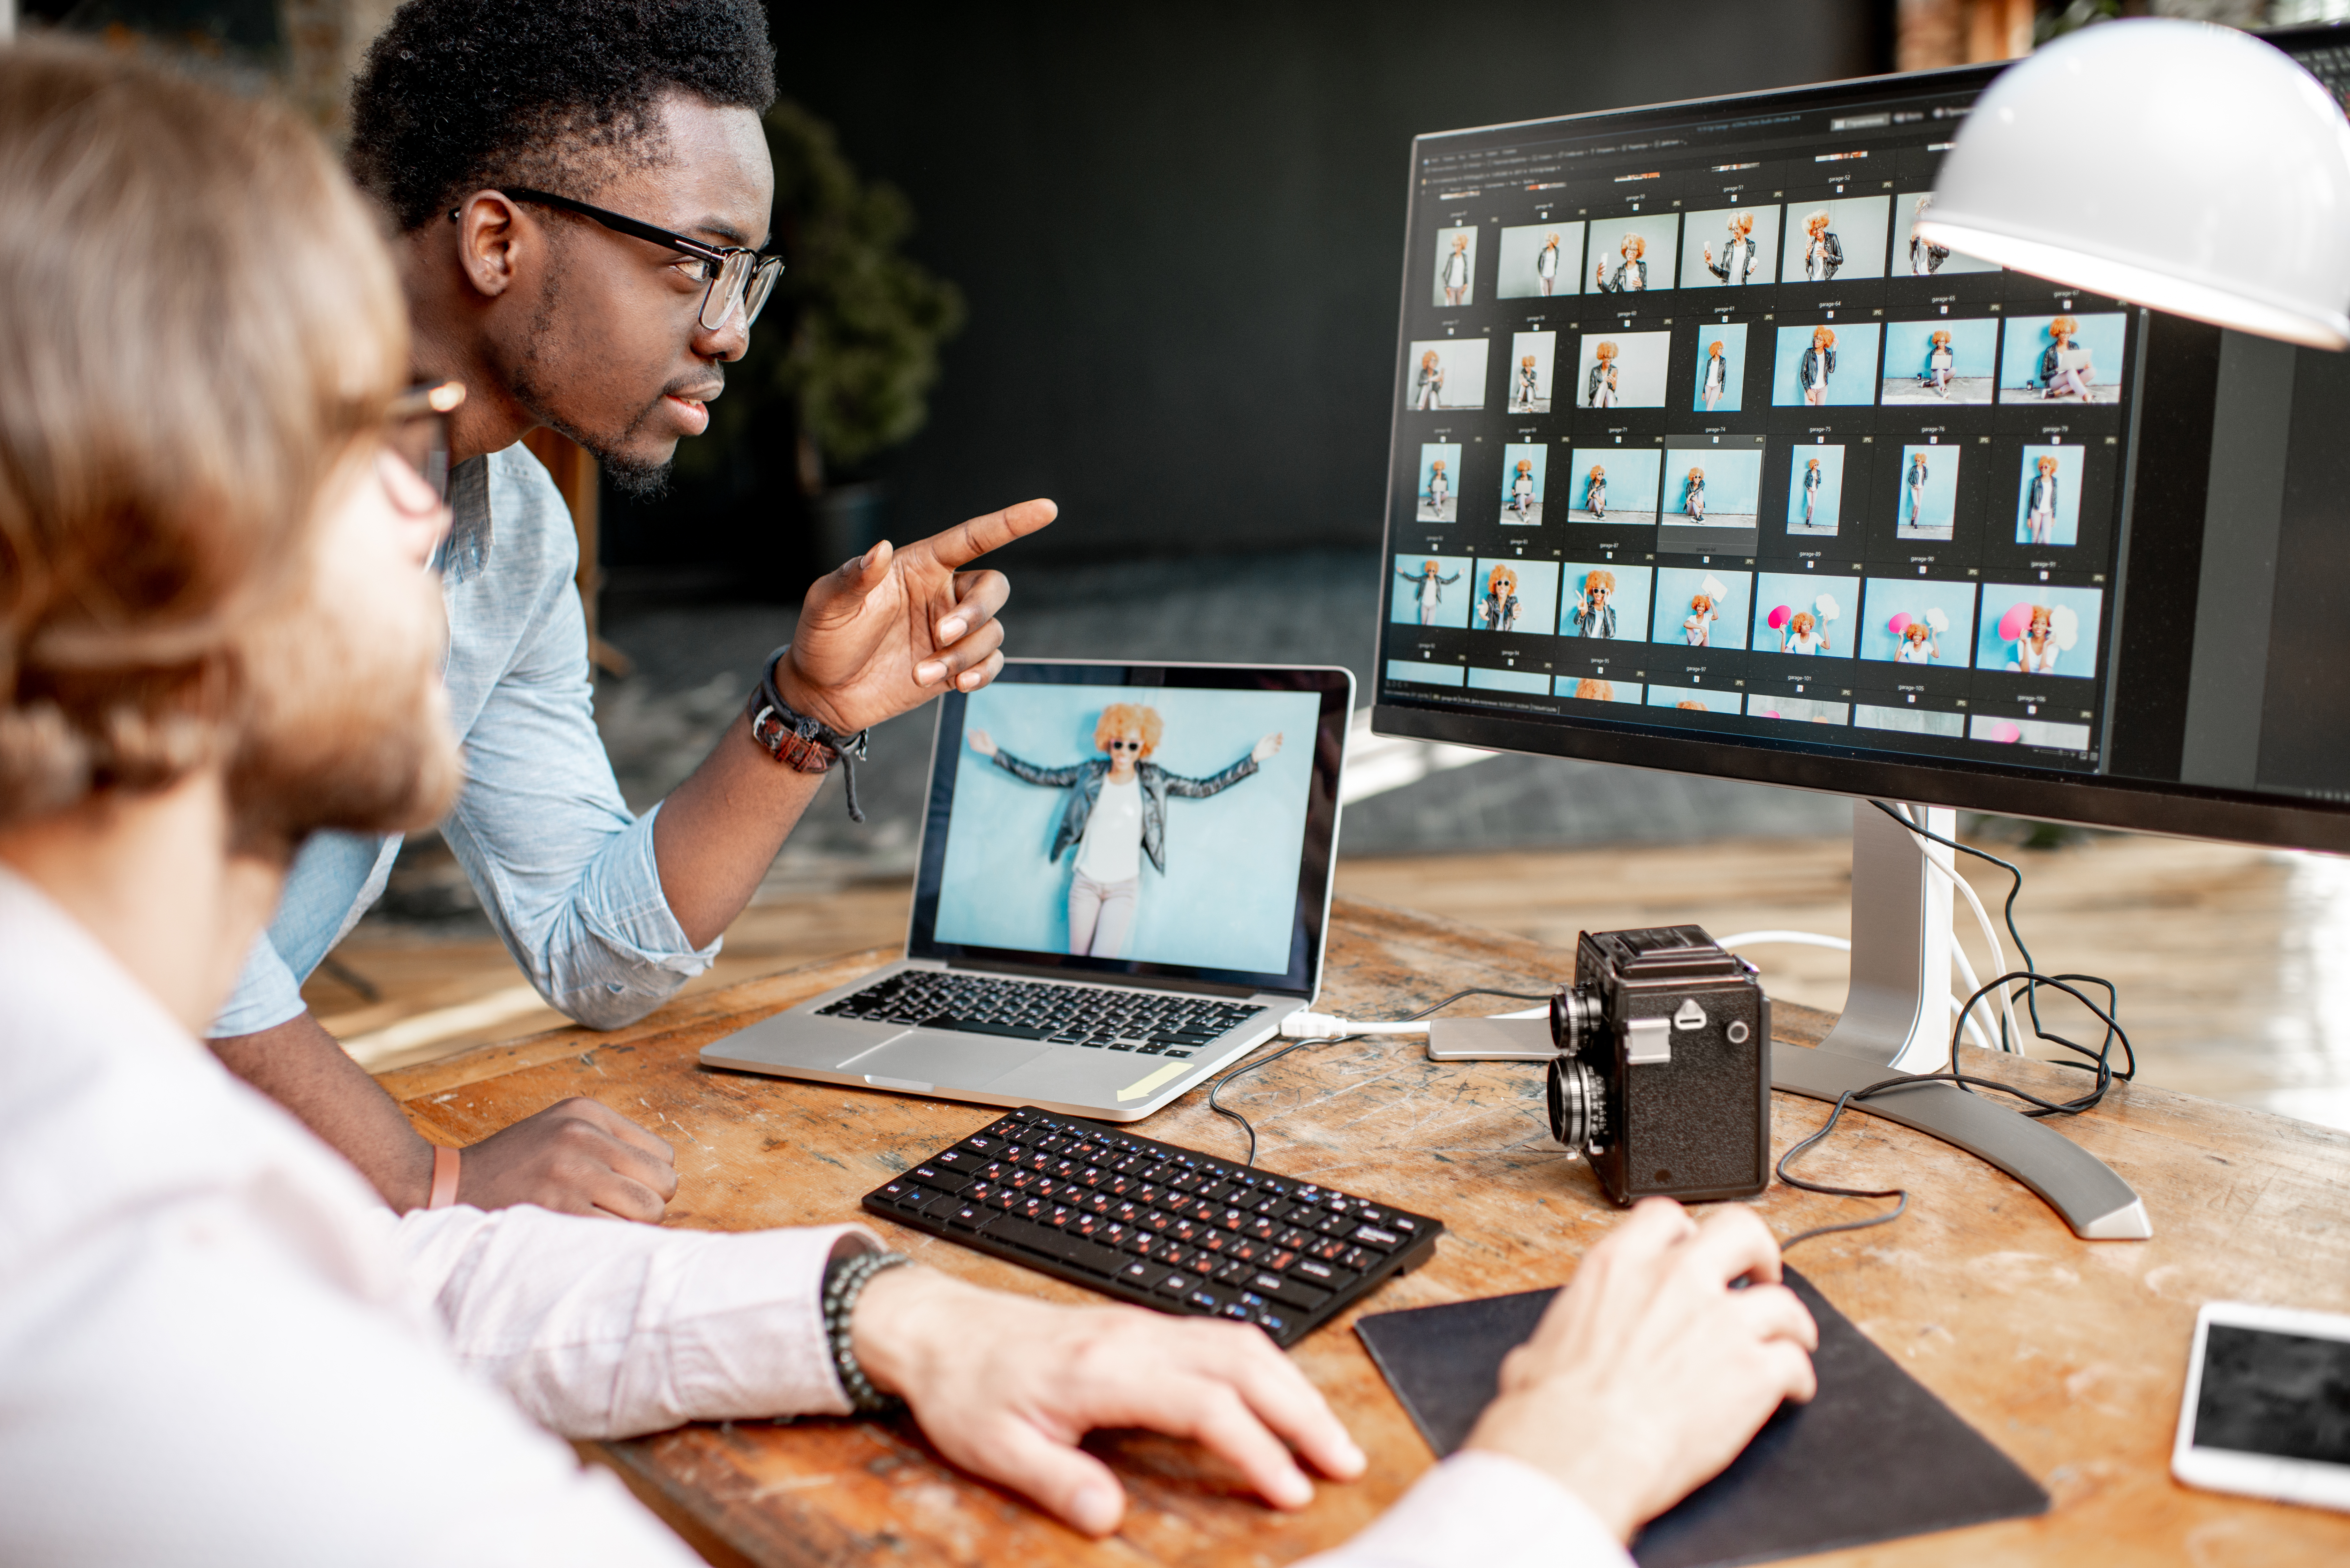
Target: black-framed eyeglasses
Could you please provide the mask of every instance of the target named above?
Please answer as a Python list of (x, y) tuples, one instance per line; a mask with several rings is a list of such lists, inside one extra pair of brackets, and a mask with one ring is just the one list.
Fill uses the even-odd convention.
[(1142, 748), (1142, 743), (1139, 740), (1116, 739), (1110, 742), (1109, 749), (1115, 751), (1131, 750), (1139, 753)]
[(553, 193), (524, 188), (505, 188), (500, 192), (511, 199), (552, 206), (584, 216), (615, 232), (681, 251), (702, 262), (706, 286), (697, 317), (703, 330), (715, 331), (724, 325), (739, 304), (744, 311), (744, 329), (756, 320), (785, 266), (784, 259), (740, 246), (715, 246), (647, 223)]

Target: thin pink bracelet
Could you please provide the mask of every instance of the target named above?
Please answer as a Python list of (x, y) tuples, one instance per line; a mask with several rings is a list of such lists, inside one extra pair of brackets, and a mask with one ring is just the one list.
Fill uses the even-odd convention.
[(427, 1208), (436, 1210), (451, 1206), (455, 1202), (459, 1185), (460, 1152), (457, 1148), (436, 1146), (433, 1150), (433, 1171)]

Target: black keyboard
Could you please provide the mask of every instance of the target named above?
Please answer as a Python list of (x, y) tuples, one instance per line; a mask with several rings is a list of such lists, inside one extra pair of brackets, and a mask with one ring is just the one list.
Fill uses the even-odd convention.
[(1255, 1324), (1284, 1346), (1294, 1343), (1395, 1274), (1409, 1271), (1432, 1256), (1441, 1221), (1085, 1121), (1024, 1106), (864, 1197), (867, 1211), (1118, 1297), (1170, 1313), (1223, 1317)]
[(817, 1010), (817, 1015), (864, 1019), (1183, 1059), (1265, 1011), (1262, 1007), (1226, 999), (1082, 985), (1039, 982), (910, 969)]

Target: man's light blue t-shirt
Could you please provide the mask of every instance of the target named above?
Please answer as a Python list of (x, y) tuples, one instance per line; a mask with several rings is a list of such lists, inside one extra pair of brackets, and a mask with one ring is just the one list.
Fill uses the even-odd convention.
[[(518, 445), (462, 465), (452, 473), (452, 530), (441, 559), (452, 639), (445, 676), (453, 722), (464, 751), (467, 783), (442, 830), (509, 951), (548, 1003), (589, 1027), (617, 1028), (649, 1012), (713, 960), (721, 942), (693, 949), (672, 915), (660, 888), (651, 836), (658, 809), (630, 817), (595, 726), (586, 623), (576, 588), (577, 543), (564, 500), (538, 460)], [(304, 1012), (298, 986), (382, 892), (400, 839), (336, 833), (315, 836), (294, 862), (277, 917), (250, 954), (234, 996), (210, 1030), (214, 1038), (251, 1033), (285, 1023)]]

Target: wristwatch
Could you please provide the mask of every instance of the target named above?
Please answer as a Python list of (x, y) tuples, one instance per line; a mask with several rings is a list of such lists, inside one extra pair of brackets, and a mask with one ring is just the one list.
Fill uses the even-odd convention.
[(790, 645), (774, 650), (763, 664), (759, 687), (751, 697), (745, 710), (753, 739), (779, 762), (799, 772), (820, 774), (828, 772), (837, 761), (843, 765), (847, 811), (853, 822), (862, 823), (866, 820), (858, 799), (855, 763), (868, 757), (869, 729), (847, 737), (799, 712), (784, 701), (775, 682), (774, 670)]

